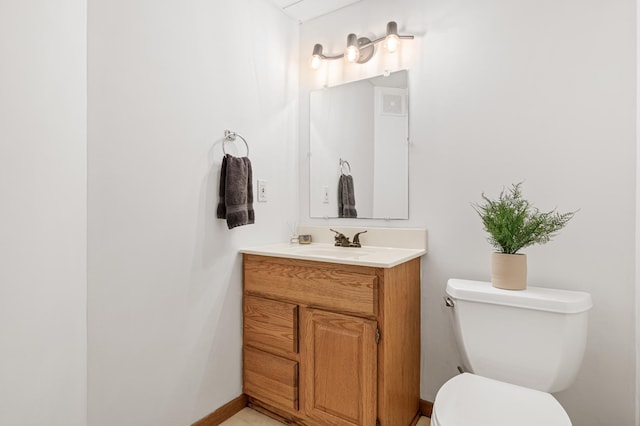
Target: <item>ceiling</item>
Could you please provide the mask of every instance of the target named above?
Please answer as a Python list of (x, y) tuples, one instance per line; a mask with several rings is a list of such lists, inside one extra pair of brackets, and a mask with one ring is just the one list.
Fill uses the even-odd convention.
[(304, 22), (326, 14), (354, 3), (361, 1), (362, 0), (271, 0), (290, 17), (300, 22)]

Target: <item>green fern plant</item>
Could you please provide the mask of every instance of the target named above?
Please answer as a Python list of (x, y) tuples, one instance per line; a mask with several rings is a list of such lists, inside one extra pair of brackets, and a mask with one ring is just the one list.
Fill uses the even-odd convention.
[(554, 210), (547, 212), (541, 212), (527, 200), (522, 198), (521, 183), (514, 184), (508, 189), (503, 189), (497, 200), (491, 200), (482, 192), (483, 203), (471, 204), (481, 218), (485, 229), (489, 233), (488, 242), (501, 253), (510, 254), (515, 254), (523, 248), (536, 244), (544, 244), (550, 241), (567, 223), (574, 216), (577, 211), (565, 213), (559, 213)]

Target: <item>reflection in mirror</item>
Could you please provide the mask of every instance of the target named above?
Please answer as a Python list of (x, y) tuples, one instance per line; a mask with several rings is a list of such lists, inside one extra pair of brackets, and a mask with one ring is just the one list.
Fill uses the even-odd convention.
[(354, 217), (363, 218), (408, 219), (408, 72), (404, 70), (393, 73), (312, 92), (310, 98), (310, 216), (320, 218)]

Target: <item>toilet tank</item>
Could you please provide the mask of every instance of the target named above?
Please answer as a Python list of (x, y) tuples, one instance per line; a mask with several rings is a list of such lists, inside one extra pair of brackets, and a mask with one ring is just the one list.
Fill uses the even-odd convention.
[(566, 389), (573, 383), (582, 362), (586, 344), (588, 320), (588, 311), (593, 306), (589, 293), (536, 287), (530, 287), (521, 291), (504, 290), (495, 288), (488, 282), (451, 279), (447, 282), (446, 293), (453, 302), (452, 314), (454, 329), (466, 368), (475, 374), (514, 384), (547, 392), (556, 392)]

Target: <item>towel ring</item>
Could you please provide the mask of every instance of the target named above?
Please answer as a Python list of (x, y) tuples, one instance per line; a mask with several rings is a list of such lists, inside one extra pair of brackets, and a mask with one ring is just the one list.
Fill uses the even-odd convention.
[[(341, 172), (344, 176), (344, 174), (351, 175), (351, 167), (348, 161), (344, 160), (343, 160), (340, 158), (339, 162), (341, 170)], [(345, 167), (345, 164), (348, 168), (348, 172), (345, 173), (344, 165)]]
[(222, 143), (222, 149), (224, 154), (226, 155), (227, 153), (225, 149), (225, 144), (228, 140), (232, 142), (236, 140), (236, 137), (240, 138), (244, 143), (246, 148), (246, 155), (248, 158), (249, 154), (249, 147), (247, 141), (240, 135), (235, 132), (229, 130), (225, 130), (224, 137), (224, 139)]

